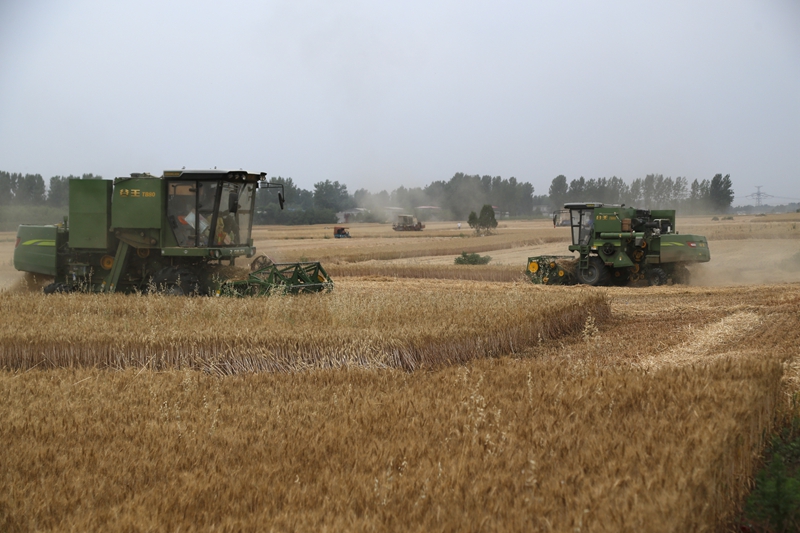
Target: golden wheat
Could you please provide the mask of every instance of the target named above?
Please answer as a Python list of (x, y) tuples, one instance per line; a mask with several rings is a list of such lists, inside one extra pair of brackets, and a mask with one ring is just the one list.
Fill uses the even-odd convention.
[(649, 372), (607, 368), (567, 361), (504, 359), (411, 374), (390, 370), (359, 369), (217, 378), (198, 372), (59, 370), (0, 375), (0, 468), (4, 473), (0, 502), (0, 530), (19, 530), (272, 530), (557, 531), (710, 531), (726, 521), (742, 495), (778, 403), (781, 364), (777, 358), (747, 357), (736, 361), (695, 368)]
[[(341, 265), (339, 274), (363, 278), (338, 280), (334, 293), (296, 297), (229, 299), (0, 293), (0, 433), (0, 531), (348, 530), (479, 531), (708, 531), (724, 529), (740, 504), (771, 428), (793, 408), (800, 381), (800, 284), (727, 288), (695, 287), (620, 288), (536, 287), (529, 284), (404, 280), (402, 274), (454, 276), (454, 267)], [(396, 242), (418, 247), (417, 238), (405, 237)], [(741, 232), (734, 224), (719, 231)]]
[(527, 284), (482, 284), (469, 282), (414, 281), (340, 282), (333, 293), (263, 298), (175, 298), (163, 296), (0, 294), (0, 367), (9, 368), (93, 366), (167, 368), (201, 368), (225, 374), (247, 371), (294, 371), (303, 369), (359, 366), (374, 367), (426, 368), (518, 352), (547, 339), (580, 330), (588, 313), (601, 320), (608, 316), (608, 306), (603, 292), (592, 290), (552, 292)]

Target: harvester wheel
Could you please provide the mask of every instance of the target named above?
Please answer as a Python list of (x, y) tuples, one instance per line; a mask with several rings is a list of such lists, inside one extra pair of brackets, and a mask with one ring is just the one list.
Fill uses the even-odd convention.
[(199, 283), (197, 277), (190, 269), (171, 266), (163, 268), (153, 277), (152, 282), (158, 292), (168, 295), (174, 295), (178, 296), (189, 295), (198, 292), (199, 288)]
[(668, 277), (665, 271), (662, 268), (656, 267), (650, 269), (647, 275), (648, 282), (652, 286), (656, 286), (665, 285), (667, 281)]
[(598, 257), (594, 256), (589, 259), (587, 268), (577, 270), (577, 277), (580, 282), (581, 283), (594, 286), (607, 284), (609, 277), (609, 273), (603, 261)]
[(72, 292), (70, 287), (64, 283), (57, 282), (53, 282), (45, 286), (43, 289), (44, 294), (52, 294)]

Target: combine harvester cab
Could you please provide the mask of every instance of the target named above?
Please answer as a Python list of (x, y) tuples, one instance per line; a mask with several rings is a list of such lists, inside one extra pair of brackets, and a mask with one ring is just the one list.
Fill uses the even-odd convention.
[(45, 292), (147, 292), (153, 290), (170, 294), (264, 294), (276, 288), (289, 292), (305, 292), (332, 289), (332, 282), (319, 263), (281, 265), (265, 262), (245, 279), (236, 281), (236, 290), (228, 290), (236, 259), (242, 257), (251, 258), (257, 253), (251, 236), (257, 188), (280, 189), (278, 197), (281, 209), (284, 203), (282, 183), (267, 183), (265, 173), (216, 170), (165, 171), (161, 178), (144, 173), (111, 180), (70, 180), (69, 218), (59, 226), (23, 225), (19, 227), (13, 265), (18, 270), (52, 276), (56, 279), (45, 288)]
[(686, 265), (690, 263), (706, 262), (710, 261), (710, 252), (706, 238), (698, 235), (681, 235), (675, 231), (675, 210), (643, 210), (599, 203), (569, 203), (564, 206), (570, 213), (572, 244), (568, 249), (572, 252), (577, 252), (578, 256), (542, 256), (529, 258), (527, 274), (533, 283), (549, 284), (624, 285), (646, 279), (651, 285), (662, 285), (668, 283), (689, 283), (689, 272)]

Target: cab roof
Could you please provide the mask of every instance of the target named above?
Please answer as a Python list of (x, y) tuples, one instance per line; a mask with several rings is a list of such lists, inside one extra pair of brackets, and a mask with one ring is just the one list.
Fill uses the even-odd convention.
[(244, 170), (204, 169), (192, 170), (182, 169), (180, 170), (166, 170), (162, 173), (164, 178), (191, 179), (199, 180), (208, 179), (228, 179), (252, 182), (266, 179), (266, 172), (252, 172)]
[(565, 209), (570, 209), (591, 208), (602, 207), (605, 205), (600, 202), (573, 202), (571, 203), (565, 203), (564, 206)]

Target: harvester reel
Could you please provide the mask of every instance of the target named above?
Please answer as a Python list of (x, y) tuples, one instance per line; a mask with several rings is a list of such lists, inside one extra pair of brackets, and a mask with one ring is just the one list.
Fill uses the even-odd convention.
[(262, 254), (257, 257), (251, 262), (250, 267), (251, 272), (255, 272), (266, 268), (274, 264), (274, 263), (266, 254)]

